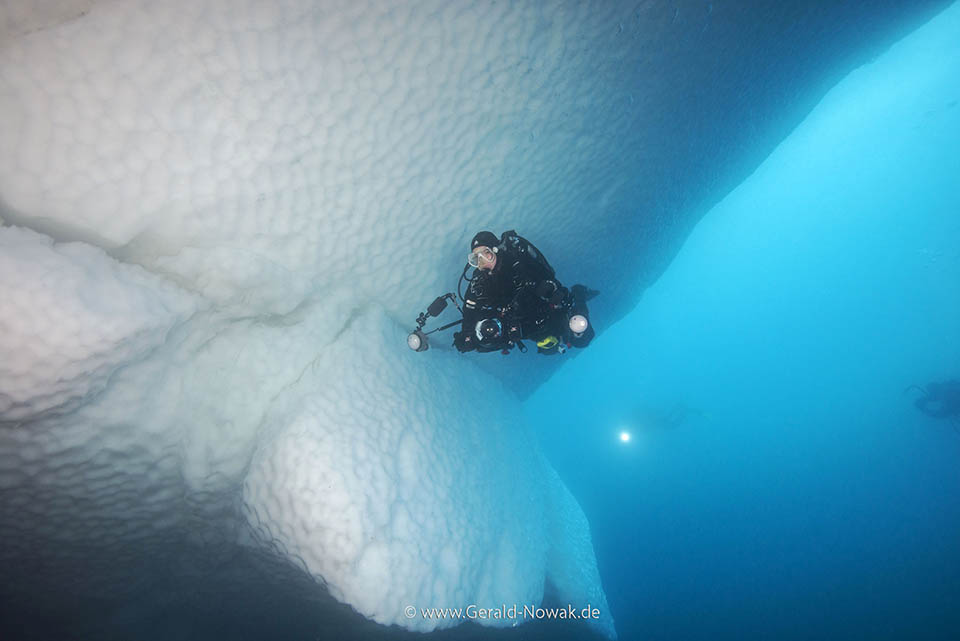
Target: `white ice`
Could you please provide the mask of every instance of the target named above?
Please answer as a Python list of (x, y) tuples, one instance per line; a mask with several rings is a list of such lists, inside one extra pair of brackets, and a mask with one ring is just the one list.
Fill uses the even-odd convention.
[[(448, 348), (415, 355), (405, 347), (404, 327), (421, 302), (450, 287), (469, 238), (478, 228), (544, 230), (561, 218), (586, 177), (599, 178), (615, 168), (593, 161), (607, 141), (587, 122), (546, 129), (566, 103), (603, 98), (590, 43), (604, 42), (620, 8), (572, 7), (546, 16), (536, 3), (510, 7), (509, 3), (237, 2), (73, 2), (5, 3), (0, 11), (0, 340), (0, 562), (43, 556), (32, 581), (120, 600), (149, 583), (149, 573), (130, 573), (148, 555), (176, 575), (192, 571), (174, 551), (185, 536), (214, 554), (219, 541), (237, 542), (278, 552), (363, 615), (379, 622), (424, 631), (452, 623), (404, 615), (404, 608), (540, 603), (548, 580), (563, 603), (600, 608), (597, 631), (615, 637), (584, 514), (542, 455), (512, 396), (500, 383)], [(563, 151), (593, 135), (573, 162)], [(585, 239), (567, 233), (570, 246)]]

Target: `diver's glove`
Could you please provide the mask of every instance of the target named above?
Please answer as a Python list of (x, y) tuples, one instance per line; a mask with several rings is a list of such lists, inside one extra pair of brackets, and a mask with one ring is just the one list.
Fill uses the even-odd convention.
[(457, 350), (462, 353), (468, 352), (476, 349), (476, 342), (473, 336), (465, 332), (455, 332), (453, 336), (454, 340), (453, 343)]
[(573, 300), (568, 289), (560, 285), (552, 294), (549, 299), (549, 302), (551, 309), (562, 309), (569, 308), (571, 305)]
[(546, 301), (551, 300), (558, 290), (558, 284), (554, 281), (549, 279), (540, 282), (537, 286), (535, 292), (540, 299)]

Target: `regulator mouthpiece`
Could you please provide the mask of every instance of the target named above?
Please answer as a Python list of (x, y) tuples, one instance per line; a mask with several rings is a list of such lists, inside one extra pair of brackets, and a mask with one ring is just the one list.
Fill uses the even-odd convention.
[(569, 327), (576, 337), (579, 337), (588, 327), (589, 323), (585, 316), (579, 314), (575, 314), (569, 320)]

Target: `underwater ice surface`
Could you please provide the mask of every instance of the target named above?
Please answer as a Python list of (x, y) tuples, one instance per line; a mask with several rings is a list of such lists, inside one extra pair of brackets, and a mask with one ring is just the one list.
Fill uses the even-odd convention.
[[(898, 395), (903, 385), (947, 375), (956, 281), (952, 191), (955, 102), (955, 25), (950, 13), (922, 32), (920, 54), (887, 56), (845, 83), (851, 108), (820, 110), (762, 170), (700, 225), (667, 275), (639, 302), (639, 329), (607, 325), (661, 269), (659, 260), (700, 214), (694, 203), (718, 197), (821, 92), (803, 85), (827, 81), (882, 36), (883, 10), (851, 29), (851, 12), (779, 3), (777, 12), (715, 10), (711, 3), (570, 3), (555, 11), (541, 3), (235, 2), (69, 2), (3, 3), (0, 23), (0, 620), (33, 639), (395, 638), (455, 623), (405, 617), (405, 607), (552, 601), (602, 608), (592, 630), (567, 626), (440, 630), (438, 638), (581, 638), (614, 634), (603, 582), (627, 637), (697, 637), (686, 621), (760, 635), (801, 629), (784, 611), (872, 634), (912, 632), (910, 615), (937, 623), (952, 606), (951, 558), (926, 571), (953, 514), (942, 501), (951, 446)], [(603, 290), (592, 309), (603, 336), (532, 402), (529, 421), (504, 382), (529, 390), (559, 361), (462, 357), (438, 341), (428, 354), (412, 354), (404, 345), (405, 324), (422, 297), (447, 288), (476, 227), (516, 228), (538, 242), (565, 275)], [(890, 612), (897, 593), (873, 590), (893, 567), (942, 582), (893, 626), (847, 616), (857, 608)], [(577, 494), (572, 496), (537, 446), (531, 424), (544, 421), (540, 440)], [(845, 126), (816, 125), (824, 113), (846, 116)], [(566, 375), (599, 386), (566, 388)], [(942, 493), (914, 493), (919, 482)]]
[(960, 375), (960, 7), (956, 5), (841, 82), (749, 178), (703, 218), (666, 272), (635, 309), (562, 370), (527, 403), (544, 447), (591, 520), (601, 573), (624, 639), (955, 639), (960, 620), (960, 436), (947, 421), (930, 419), (914, 409), (906, 387)]

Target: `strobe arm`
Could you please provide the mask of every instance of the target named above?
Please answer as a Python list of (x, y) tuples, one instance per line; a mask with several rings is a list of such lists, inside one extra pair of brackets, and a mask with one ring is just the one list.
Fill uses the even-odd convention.
[(426, 311), (420, 313), (416, 319), (417, 329), (407, 336), (407, 344), (413, 350), (419, 352), (426, 351), (429, 346), (426, 335), (439, 331), (447, 329), (460, 323), (460, 319), (438, 328), (425, 332), (422, 330), (430, 317), (437, 317), (446, 309), (448, 300), (453, 302), (458, 310), (462, 311), (453, 293), (447, 293), (436, 298), (428, 307)]

